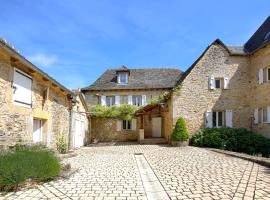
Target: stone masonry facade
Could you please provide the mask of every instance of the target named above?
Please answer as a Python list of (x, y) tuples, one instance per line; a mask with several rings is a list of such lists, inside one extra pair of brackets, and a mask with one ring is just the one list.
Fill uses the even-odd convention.
[[(69, 112), (71, 104), (70, 100), (66, 92), (62, 90), (38, 73), (29, 70), (25, 65), (18, 63), (12, 63), (10, 55), (2, 49), (0, 52), (0, 145), (11, 146), (19, 142), (33, 142), (33, 120), (36, 119), (42, 120), (42, 142), (48, 146), (55, 147), (56, 138), (59, 133), (64, 134), (68, 140), (69, 128)], [(15, 67), (28, 74), (32, 77), (32, 105), (30, 109), (13, 103), (13, 87), (12, 89), (14, 70)]]
[[(206, 117), (205, 113), (208, 111), (213, 111), (211, 112), (230, 110), (232, 111), (232, 127), (245, 128), (250, 129), (263, 134), (270, 138), (269, 123), (259, 123), (258, 125), (254, 125), (254, 108), (263, 108), (270, 105), (269, 89), (268, 84), (270, 83), (258, 84), (258, 70), (263, 67), (270, 66), (270, 46), (260, 50), (256, 53), (250, 56), (236, 55), (230, 55), (230, 54), (224, 45), (219, 42), (214, 42), (202, 55), (202, 56), (194, 65), (190, 72), (181, 83), (181, 89), (172, 95), (172, 103), (170, 104), (172, 112), (173, 123), (174, 125), (179, 117), (184, 117), (187, 123), (190, 133), (193, 133), (199, 129), (206, 127)], [(228, 88), (226, 89), (222, 88), (214, 89), (209, 88), (209, 77), (215, 77), (222, 78), (227, 77), (229, 81)]]

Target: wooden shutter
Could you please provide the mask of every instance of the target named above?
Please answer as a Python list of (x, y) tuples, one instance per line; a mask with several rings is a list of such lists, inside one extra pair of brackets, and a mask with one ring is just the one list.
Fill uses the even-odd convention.
[(232, 110), (226, 110), (226, 126), (229, 127), (233, 127), (233, 123), (232, 118), (233, 120), (233, 115)]
[(116, 126), (117, 124), (117, 131), (121, 131), (122, 129), (122, 120), (117, 120), (116, 124), (117, 122)]
[(115, 105), (120, 105), (120, 96), (115, 96)]
[(212, 120), (213, 116), (213, 115), (211, 111), (207, 111), (205, 114), (206, 126), (208, 128), (212, 128), (213, 126), (213, 118)]
[(146, 95), (142, 95), (142, 105), (146, 105), (147, 101), (146, 103)]
[(259, 120), (259, 111), (257, 107), (254, 111), (254, 124), (258, 124)]
[(102, 106), (106, 106), (106, 96), (102, 95), (101, 98), (101, 104)]
[(214, 77), (211, 76), (209, 79), (209, 89), (213, 90), (214, 88), (215, 90), (215, 81)]
[(14, 86), (13, 98), (14, 102), (22, 105), (27, 107), (31, 107), (32, 105), (32, 80), (28, 75), (24, 73), (19, 70), (15, 69), (14, 71), (13, 88)]
[(132, 130), (136, 131), (137, 124), (137, 120), (136, 119), (132, 119)]
[(130, 94), (128, 97), (128, 104), (132, 105), (133, 104), (132, 101), (132, 96)]
[(260, 70), (259, 68), (258, 76), (258, 80), (259, 84), (262, 84), (263, 82), (264, 73), (262, 72), (264, 71), (262, 67)]
[(267, 107), (267, 123), (270, 123), (270, 107)]
[(229, 80), (228, 77), (224, 77), (224, 89), (228, 89)]

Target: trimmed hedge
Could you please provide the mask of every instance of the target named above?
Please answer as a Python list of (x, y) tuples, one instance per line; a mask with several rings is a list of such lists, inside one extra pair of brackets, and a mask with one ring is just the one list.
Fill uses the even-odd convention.
[(189, 136), (186, 124), (184, 118), (180, 117), (177, 121), (171, 137), (172, 141), (187, 141), (189, 138)]
[(61, 167), (59, 159), (56, 156), (53, 151), (50, 150), (43, 146), (37, 145), (33, 145), (31, 146), (17, 146), (12, 150), (1, 152), (0, 157), (0, 191), (7, 191), (16, 190), (17, 188), (28, 180), (37, 181), (44, 181), (49, 180), (59, 175)]
[(266, 138), (259, 134), (251, 132), (246, 129), (242, 128), (227, 128), (210, 128), (202, 129), (198, 131), (193, 135), (191, 139), (191, 143), (193, 146), (204, 147), (216, 148), (221, 149), (238, 152), (246, 153), (252, 155), (258, 155), (260, 154), (265, 157), (270, 157), (270, 139)]

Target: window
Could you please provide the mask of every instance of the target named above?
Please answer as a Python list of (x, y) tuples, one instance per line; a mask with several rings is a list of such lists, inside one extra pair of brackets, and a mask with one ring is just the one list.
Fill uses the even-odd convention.
[(107, 107), (114, 105), (115, 105), (115, 96), (106, 96), (106, 106), (109, 106)]
[(221, 79), (215, 79), (215, 88), (221, 88)]
[(119, 73), (118, 76), (118, 83), (123, 84), (127, 84), (128, 82), (128, 73)]
[(23, 72), (17, 69), (14, 70), (13, 85), (13, 99), (14, 103), (25, 107), (31, 108), (32, 104), (32, 79), (30, 76)]
[(270, 82), (270, 67), (268, 68), (267, 69), (267, 81)]
[(267, 32), (264, 38), (264, 42), (265, 41), (269, 39), (270, 39), (270, 32)]
[(224, 112), (220, 111), (215, 111), (217, 112), (213, 112), (213, 118), (212, 116), (213, 122), (213, 127), (220, 127), (224, 126)]
[(136, 95), (138, 96), (132, 96), (132, 104), (137, 106), (141, 106), (142, 104), (142, 96)]
[(264, 108), (262, 110), (262, 121), (263, 123), (267, 123), (268, 122), (267, 117), (267, 110), (268, 109)]
[(125, 130), (131, 130), (132, 126), (132, 121), (130, 120), (123, 120), (122, 123), (122, 129)]

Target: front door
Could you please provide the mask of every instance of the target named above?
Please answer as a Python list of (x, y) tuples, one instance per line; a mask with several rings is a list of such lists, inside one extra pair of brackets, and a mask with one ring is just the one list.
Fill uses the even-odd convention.
[(152, 137), (158, 138), (162, 136), (161, 125), (161, 117), (155, 117), (153, 118), (152, 119)]
[(33, 122), (33, 142), (35, 143), (42, 142), (42, 121), (38, 119), (34, 119)]

